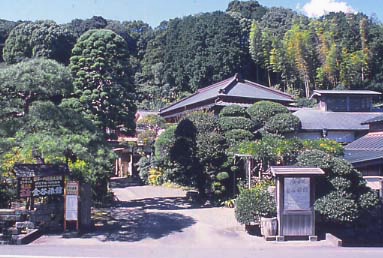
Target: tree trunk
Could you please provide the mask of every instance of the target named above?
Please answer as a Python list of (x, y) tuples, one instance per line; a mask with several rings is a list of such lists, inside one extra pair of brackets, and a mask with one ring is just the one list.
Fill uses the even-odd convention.
[(271, 81), (271, 77), (269, 69), (268, 71), (268, 79), (269, 87), (271, 87), (272, 86)]

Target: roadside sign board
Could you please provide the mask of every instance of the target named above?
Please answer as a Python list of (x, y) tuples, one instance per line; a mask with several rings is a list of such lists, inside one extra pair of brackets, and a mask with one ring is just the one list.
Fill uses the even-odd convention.
[(68, 181), (66, 182), (65, 193), (65, 206), (64, 204), (65, 210), (64, 227), (64, 231), (66, 230), (67, 222), (68, 221), (75, 221), (76, 223), (76, 230), (78, 230), (78, 217), (79, 187), (79, 182), (75, 181)]

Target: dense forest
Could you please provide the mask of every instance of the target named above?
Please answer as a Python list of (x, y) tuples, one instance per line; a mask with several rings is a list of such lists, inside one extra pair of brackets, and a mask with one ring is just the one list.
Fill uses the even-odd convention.
[(189, 94), (202, 87), (231, 76), (237, 72), (241, 73), (245, 78), (286, 91), (298, 97), (307, 97), (315, 89), (371, 89), (383, 91), (383, 25), (374, 18), (361, 14), (331, 13), (318, 19), (313, 19), (286, 8), (268, 8), (261, 5), (256, 1), (232, 1), (228, 6), (226, 12), (203, 13), (164, 21), (156, 28), (152, 28), (143, 21), (123, 21), (107, 20), (102, 17), (94, 17), (84, 20), (76, 19), (66, 24), (57, 24), (52, 21), (12, 21), (0, 20), (0, 68), (5, 67), (35, 57), (43, 57), (55, 60), (64, 65), (70, 65), (73, 47), (78, 39), (87, 31), (93, 29), (103, 29), (112, 30), (126, 41), (125, 64), (128, 68), (130, 83), (136, 87), (135, 98), (138, 108), (156, 110), (171, 102)]

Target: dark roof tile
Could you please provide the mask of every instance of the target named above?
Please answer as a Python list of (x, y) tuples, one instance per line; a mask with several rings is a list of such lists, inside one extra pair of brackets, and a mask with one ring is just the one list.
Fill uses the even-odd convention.
[(322, 129), (331, 130), (368, 130), (368, 125), (362, 125), (361, 123), (368, 119), (375, 117), (382, 113), (364, 112), (328, 112), (322, 111), (315, 109), (301, 109), (296, 112), (292, 113), (296, 116), (301, 120), (303, 130), (324, 130)]

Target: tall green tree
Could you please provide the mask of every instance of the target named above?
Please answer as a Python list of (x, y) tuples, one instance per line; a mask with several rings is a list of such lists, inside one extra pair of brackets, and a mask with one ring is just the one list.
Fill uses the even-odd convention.
[(29, 58), (42, 57), (56, 60), (56, 61), (67, 64), (69, 60), (71, 50), (74, 44), (74, 38), (67, 30), (52, 21), (37, 21), (35, 22), (30, 22), (22, 23), (15, 27), (10, 33), (6, 41), (3, 51), (3, 59), (9, 64), (13, 64)]
[(129, 63), (129, 55), (126, 41), (120, 36), (109, 30), (102, 29), (98, 30), (90, 30), (83, 34), (78, 40), (72, 51), (72, 56), (70, 60), (70, 68), (74, 79), (75, 97), (70, 100), (73, 107), (84, 113), (86, 117), (94, 122), (100, 128), (105, 132), (107, 128), (114, 129), (121, 126), (129, 131), (135, 128), (134, 118), (136, 110), (135, 101), (136, 96), (134, 86), (131, 80), (131, 73)]

